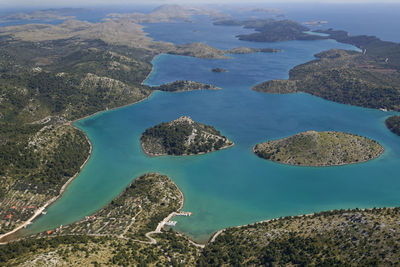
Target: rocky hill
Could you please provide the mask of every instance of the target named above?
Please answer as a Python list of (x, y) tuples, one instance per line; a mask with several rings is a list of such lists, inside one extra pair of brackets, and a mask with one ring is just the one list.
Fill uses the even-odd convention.
[(212, 126), (207, 125), (195, 122), (188, 116), (183, 116), (171, 122), (162, 123), (148, 129), (142, 134), (141, 139), (142, 148), (146, 154), (154, 156), (167, 155), (190, 155), (206, 153), (232, 146), (234, 143), (224, 136)]
[(351, 134), (340, 132), (325, 132), (307, 131), (284, 139), (269, 141), (264, 143), (258, 144), (254, 147), (254, 153), (260, 157), (277, 162), (294, 165), (309, 166), (328, 166), (341, 165), (367, 161), (375, 158), (381, 155), (384, 150), (382, 146), (375, 141), (367, 138)]

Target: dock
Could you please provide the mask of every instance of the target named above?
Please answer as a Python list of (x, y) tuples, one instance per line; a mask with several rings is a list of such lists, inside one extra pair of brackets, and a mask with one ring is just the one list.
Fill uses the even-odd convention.
[(169, 221), (164, 224), (167, 226), (175, 226), (177, 222), (178, 221)]

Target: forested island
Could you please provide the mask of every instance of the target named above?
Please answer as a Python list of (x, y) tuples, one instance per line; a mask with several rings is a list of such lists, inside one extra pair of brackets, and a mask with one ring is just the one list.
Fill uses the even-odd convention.
[(222, 20), (214, 22), (214, 25), (233, 26), (245, 26), (243, 27), (253, 29), (257, 32), (255, 33), (238, 35), (237, 37), (241, 40), (247, 41), (262, 42), (277, 42), (295, 40), (313, 40), (326, 39), (326, 37), (315, 35), (311, 35), (304, 32), (310, 29), (294, 21), (290, 20), (259, 19), (246, 20), (244, 21), (232, 19)]
[(385, 123), (389, 130), (390, 130), (394, 133), (400, 136), (400, 116), (392, 116), (385, 120)]
[(148, 129), (143, 133), (140, 139), (141, 141), (142, 147), (145, 153), (152, 156), (169, 155), (192, 155), (206, 153), (226, 148), (232, 146), (234, 143), (224, 136), (212, 126), (207, 125), (195, 122), (189, 116), (183, 116), (171, 122), (164, 122)]
[(253, 150), (256, 155), (262, 158), (285, 164), (305, 166), (332, 166), (363, 162), (379, 157), (384, 151), (383, 147), (375, 141), (367, 138), (351, 134), (340, 132), (325, 132), (307, 131), (293, 136), (282, 139), (270, 141), (256, 145)]
[(208, 84), (192, 81), (183, 80), (179, 80), (171, 83), (165, 84), (159, 86), (153, 87), (153, 89), (162, 91), (173, 92), (191, 91), (198, 90), (220, 90), (221, 88)]

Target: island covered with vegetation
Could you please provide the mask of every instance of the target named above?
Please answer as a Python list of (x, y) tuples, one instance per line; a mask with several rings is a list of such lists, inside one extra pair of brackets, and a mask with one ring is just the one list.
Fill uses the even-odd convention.
[(221, 20), (214, 22), (214, 25), (232, 26), (244, 26), (244, 28), (248, 28), (253, 29), (256, 31), (255, 33), (238, 35), (237, 37), (241, 40), (247, 41), (262, 42), (277, 42), (295, 40), (315, 40), (326, 39), (326, 37), (316, 35), (312, 35), (304, 33), (310, 29), (294, 21), (290, 20), (261, 19), (255, 19), (247, 20), (243, 21), (234, 19), (228, 19), (224, 20)]
[(181, 92), (185, 91), (204, 90), (220, 90), (221, 88), (208, 84), (206, 84), (198, 82), (185, 80), (179, 80), (174, 82), (154, 87), (151, 87), (155, 90), (165, 91), (170, 92)]
[(233, 142), (224, 136), (212, 126), (207, 125), (196, 122), (187, 116), (183, 116), (171, 122), (164, 122), (148, 129), (143, 133), (140, 139), (141, 141), (142, 147), (145, 153), (152, 156), (169, 155), (191, 155), (207, 153), (233, 146)]
[(383, 147), (375, 141), (367, 138), (356, 135), (340, 132), (325, 132), (307, 131), (282, 139), (269, 141), (257, 145), (252, 149), (256, 155), (262, 158), (285, 164), (305, 166), (329, 166), (342, 165), (367, 161), (379, 157), (384, 151)]
[(385, 120), (385, 123), (389, 130), (390, 130), (394, 133), (400, 136), (400, 116), (392, 116)]

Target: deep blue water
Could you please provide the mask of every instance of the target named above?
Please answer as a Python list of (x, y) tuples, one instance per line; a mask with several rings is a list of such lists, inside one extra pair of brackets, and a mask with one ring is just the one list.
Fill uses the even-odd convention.
[[(319, 27), (311, 27), (314, 29), (324, 29), (333, 28), (339, 30), (346, 30), (352, 35), (374, 35), (384, 40), (398, 42), (400, 42), (400, 34), (398, 34), (398, 30), (400, 23), (400, 3), (373, 3), (345, 4), (323, 3), (323, 1), (310, 3), (279, 3), (277, 2), (250, 4), (243, 3), (227, 7), (216, 5), (215, 7), (228, 12), (241, 19), (259, 18), (291, 19), (301, 23), (303, 22), (317, 20), (327, 20), (328, 24), (324, 24)], [(254, 8), (260, 7), (269, 9), (275, 8), (283, 11), (284, 17), (278, 17), (272, 13), (250, 12)]]
[[(212, 232), (224, 227), (244, 224), (266, 219), (340, 208), (395, 206), (400, 205), (400, 179), (399, 175), (400, 157), (400, 138), (385, 128), (384, 121), (391, 113), (334, 103), (306, 94), (271, 95), (252, 91), (250, 87), (265, 80), (287, 78), (289, 70), (296, 65), (313, 59), (314, 54), (330, 48), (355, 49), (353, 47), (330, 40), (318, 41), (297, 41), (277, 43), (256, 43), (237, 41), (234, 30), (244, 31), (237, 27), (213, 26), (202, 17), (198, 17), (193, 24), (182, 23), (149, 25), (146, 29), (154, 39), (184, 43), (188, 40), (203, 41), (220, 49), (241, 46), (281, 48), (283, 53), (258, 53), (243, 55), (233, 55), (231, 60), (207, 60), (181, 56), (161, 55), (153, 60), (154, 70), (146, 82), (151, 86), (182, 79), (211, 83), (223, 89), (218, 91), (202, 91), (179, 93), (156, 92), (147, 100), (134, 105), (102, 113), (80, 121), (75, 124), (85, 131), (93, 143), (93, 154), (87, 165), (60, 199), (48, 209), (47, 215), (41, 217), (26, 230), (31, 233), (53, 228), (76, 221), (102, 207), (120, 192), (136, 177), (146, 172), (156, 171), (170, 176), (182, 190), (185, 196), (185, 210), (195, 213), (190, 217), (179, 218), (176, 228), (198, 240), (206, 240)], [(333, 130), (354, 133), (375, 139), (385, 147), (386, 151), (381, 157), (366, 163), (337, 167), (301, 167), (282, 165), (258, 158), (251, 151), (252, 147), (259, 142), (288, 136), (307, 130)], [(147, 128), (163, 121), (173, 120), (187, 114), (197, 121), (212, 125), (236, 143), (234, 147), (205, 155), (182, 157), (148, 157), (141, 150), (139, 139), (141, 133)], [(225, 73), (214, 73), (209, 70), (215, 67), (221, 67), (230, 71)]]

